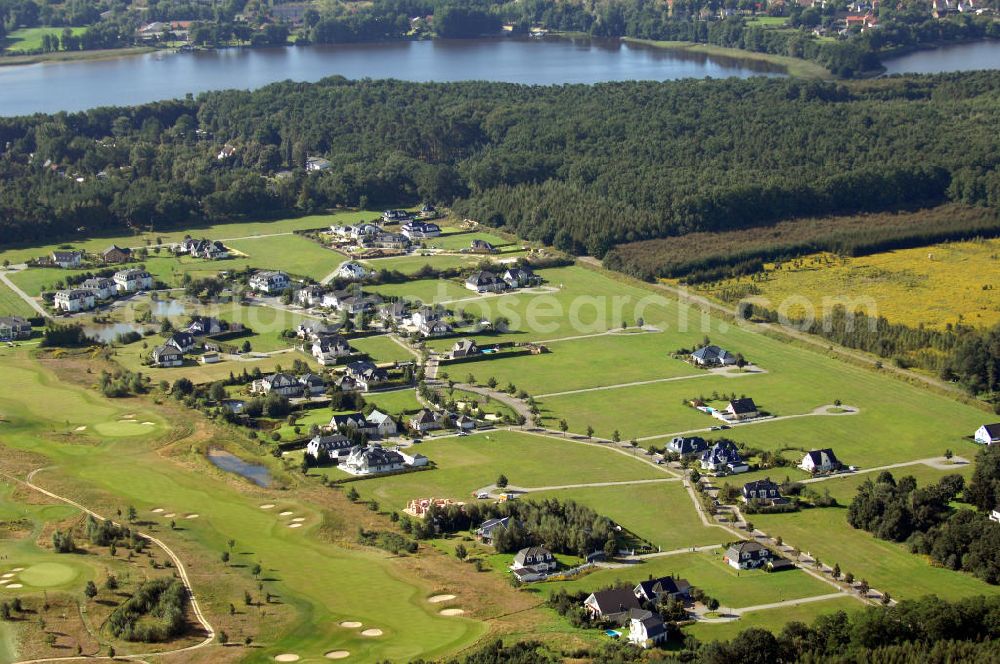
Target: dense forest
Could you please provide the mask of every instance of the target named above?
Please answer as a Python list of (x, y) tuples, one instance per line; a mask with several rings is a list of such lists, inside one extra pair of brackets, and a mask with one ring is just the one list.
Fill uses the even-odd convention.
[[(986, 448), (977, 455), (975, 472), (967, 488), (961, 475), (946, 475), (935, 484), (919, 488), (913, 476), (903, 477), (897, 481), (889, 471), (883, 471), (874, 482), (870, 480), (861, 485), (848, 510), (847, 521), (854, 527), (871, 532), (880, 539), (907, 543), (913, 552), (929, 556), (939, 564), (951, 569), (967, 571), (991, 584), (1000, 583), (1000, 526), (987, 517), (998, 505), (1000, 482), (1000, 449)], [(977, 509), (954, 509), (950, 505), (964, 490), (964, 500)]]
[[(753, 228), (799, 217), (887, 210), (952, 201), (994, 207), (1000, 204), (1000, 102), (1000, 73), (982, 72), (845, 84), (765, 79), (534, 87), (493, 83), (423, 84), (329, 78), (317, 84), (280, 83), (252, 92), (228, 91), (131, 108), (101, 108), (82, 113), (0, 119), (0, 180), (19, 184), (0, 189), (0, 243), (86, 234), (313, 211), (330, 206), (368, 206), (425, 200), (449, 204), (460, 214), (572, 252), (603, 256), (616, 244), (688, 234)], [(333, 167), (321, 173), (306, 173), (305, 159), (314, 155), (328, 156)], [(232, 157), (218, 158), (223, 145), (235, 148)]]

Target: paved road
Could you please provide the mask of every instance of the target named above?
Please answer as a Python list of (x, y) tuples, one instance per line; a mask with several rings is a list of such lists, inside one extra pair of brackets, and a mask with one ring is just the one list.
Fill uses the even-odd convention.
[[(122, 659), (130, 659), (168, 655), (197, 650), (213, 644), (215, 635), (214, 629), (203, 614), (189, 579), (185, 566), (178, 556), (163, 542), (150, 534), (138, 530), (132, 525), (133, 532), (161, 548), (170, 558), (181, 581), (187, 590), (190, 599), (192, 611), (206, 633), (206, 639), (194, 645), (169, 651), (120, 655)], [(56, 500), (68, 504), (97, 519), (106, 520), (106, 518), (75, 501), (47, 490), (33, 483), (34, 476), (46, 468), (40, 468), (30, 472), (24, 481), (6, 473), (0, 473), (12, 480)], [(16, 664), (34, 664), (43, 662), (106, 659), (114, 659), (109, 657), (89, 656), (70, 656), (33, 659), (20, 661)]]
[(762, 370), (747, 372), (734, 372), (710, 370), (689, 375), (645, 380), (626, 383), (602, 386), (535, 395), (538, 398), (563, 396), (598, 391), (609, 390), (667, 382), (679, 381), (716, 376), (721, 376), (729, 378), (758, 375), (768, 373)]
[(0, 280), (17, 295), (23, 300), (35, 311), (44, 317), (49, 318), (50, 314), (45, 309), (41, 307), (35, 299), (31, 297), (11, 281), (8, 276), (7, 271), (0, 271)]
[(800, 480), (801, 483), (813, 483), (854, 476), (860, 474), (866, 474), (901, 468), (916, 465), (926, 465), (936, 469), (945, 470), (958, 470), (961, 466), (968, 465), (970, 461), (960, 456), (956, 456), (949, 460), (943, 457), (935, 457), (891, 464), (869, 468), (865, 468), (846, 473), (840, 473)]
[(623, 481), (612, 481), (532, 487), (524, 487), (509, 485), (501, 489), (494, 484), (477, 490), (476, 494), (483, 492), (494, 494), (498, 492), (507, 493), (530, 493), (535, 492), (587, 488), (610, 487), (618, 486), (650, 484), (682, 481), (679, 477)]

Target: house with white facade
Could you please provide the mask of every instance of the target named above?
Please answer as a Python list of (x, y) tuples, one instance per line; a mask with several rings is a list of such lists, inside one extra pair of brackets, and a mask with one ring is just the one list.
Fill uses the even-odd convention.
[(833, 472), (840, 469), (842, 465), (830, 448), (809, 451), (805, 454), (802, 461), (799, 466), (803, 470), (812, 474)]
[(151, 274), (144, 270), (134, 268), (116, 272), (113, 276), (113, 279), (119, 292), (124, 293), (132, 293), (152, 288), (155, 283)]
[(985, 424), (978, 428), (974, 434), (974, 441), (980, 444), (987, 445), (1000, 444), (1000, 423)]
[(151, 358), (154, 365), (158, 367), (175, 367), (183, 365), (183, 353), (173, 346), (167, 345), (163, 345), (154, 349), (151, 354)]
[(54, 307), (58, 310), (73, 313), (93, 309), (95, 305), (95, 297), (92, 291), (84, 289), (70, 289), (57, 291), (54, 296)]
[(384, 449), (380, 444), (370, 444), (372, 445), (355, 447), (340, 465), (341, 469), (353, 475), (370, 475), (401, 470), (405, 468), (405, 461), (402, 455), (393, 450)]
[(248, 282), (249, 287), (256, 292), (270, 295), (281, 294), (291, 283), (288, 275), (280, 271), (260, 271), (251, 276)]
[(80, 284), (80, 288), (92, 291), (98, 300), (106, 300), (115, 296), (118, 291), (117, 286), (114, 280), (110, 278), (95, 277), (87, 279)]

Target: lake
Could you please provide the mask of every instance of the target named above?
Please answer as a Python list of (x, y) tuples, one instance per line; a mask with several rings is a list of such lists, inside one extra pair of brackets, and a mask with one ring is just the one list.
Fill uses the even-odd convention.
[(215, 466), (225, 471), (237, 474), (251, 481), (261, 487), (268, 487), (271, 483), (271, 475), (265, 466), (249, 463), (230, 453), (219, 449), (208, 450), (207, 458)]
[(143, 334), (151, 328), (135, 323), (121, 322), (123, 323), (98, 324), (84, 325), (83, 330), (86, 335), (103, 343), (111, 343), (116, 341), (120, 335), (132, 332), (136, 332)]
[(888, 59), (883, 61), (887, 74), (924, 73), (922, 74), (990, 69), (1000, 69), (1000, 41), (985, 41), (946, 46), (931, 50), (916, 51), (897, 58)]
[(629, 80), (668, 80), (684, 78), (782, 76), (785, 70), (768, 63), (629, 44), (617, 40), (571, 39), (548, 37), (400, 42), (341, 45), (322, 45), (260, 49), (230, 49), (187, 53), (159, 52), (116, 59), (0, 67), (0, 115), (18, 115), (39, 112), (75, 111), (100, 106), (137, 104), (211, 90), (237, 87), (250, 90), (280, 80), (313, 81), (336, 74), (349, 78), (393, 78), (412, 81), (438, 81), (483, 80), (535, 84), (589, 83)]

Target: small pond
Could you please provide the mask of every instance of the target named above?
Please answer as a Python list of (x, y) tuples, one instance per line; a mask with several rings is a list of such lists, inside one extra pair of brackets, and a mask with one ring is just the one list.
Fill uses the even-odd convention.
[(115, 342), (120, 335), (130, 332), (137, 332), (143, 335), (149, 328), (141, 324), (136, 323), (120, 322), (122, 323), (100, 324), (95, 324), (85, 325), (83, 329), (86, 335), (103, 343), (108, 343)]
[(262, 487), (268, 487), (271, 483), (271, 477), (268, 470), (265, 466), (250, 463), (224, 450), (212, 449), (207, 454), (208, 460), (217, 467), (225, 471), (237, 474)]
[(178, 316), (184, 314), (186, 310), (184, 302), (179, 300), (157, 300), (150, 301), (150, 311), (155, 316)]

